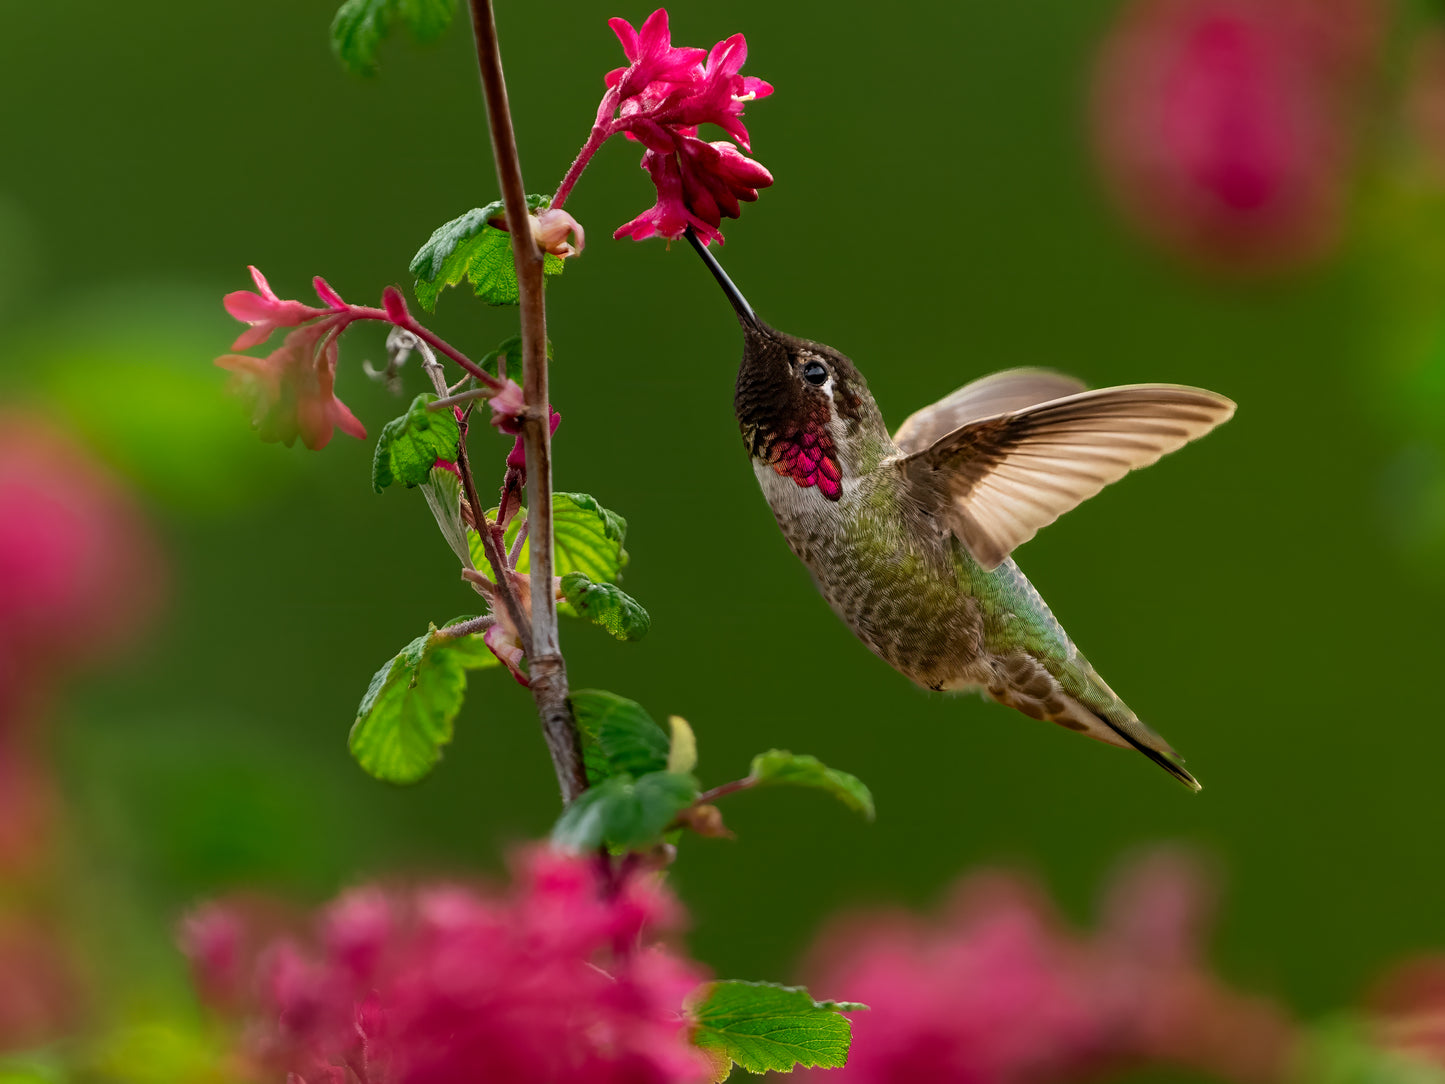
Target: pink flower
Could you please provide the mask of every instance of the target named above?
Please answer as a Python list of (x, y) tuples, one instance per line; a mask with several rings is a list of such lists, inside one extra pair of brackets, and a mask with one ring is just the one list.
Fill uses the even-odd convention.
[(245, 1056), (261, 1074), (294, 1074), (303, 1081), (349, 1080), (363, 1084), (449, 1084), (458, 1080), (497, 1080), (523, 1084), (585, 1079), (606, 1084), (678, 1084), (708, 1080), (706, 1061), (688, 1043), (682, 1000), (705, 977), (697, 967), (662, 947), (644, 943), (653, 930), (678, 925), (682, 913), (657, 881), (633, 875), (611, 892), (601, 881), (595, 861), (533, 850), (517, 864), (517, 886), (505, 895), (441, 886), (402, 892), (366, 888), (344, 896), (321, 916), (321, 946), (312, 949), (294, 938), (277, 938), (245, 962), (255, 979), (253, 999), (240, 1023)]
[[(582, 226), (570, 213), (560, 209), (546, 209), (531, 217), (533, 234), (540, 248), (545, 252), (565, 259), (581, 253), (585, 246), (585, 234)], [(575, 246), (565, 240), (570, 235), (576, 238)]]
[(773, 86), (760, 79), (739, 74), (748, 52), (744, 36), (738, 33), (716, 44), (710, 51), (671, 46), (666, 10), (658, 8), (637, 31), (622, 18), (609, 21), (631, 64), (608, 73), (604, 96), (590, 137), (551, 201), (554, 208), (560, 208), (587, 162), (607, 138), (620, 133), (645, 145), (642, 167), (650, 174), (659, 193), (656, 205), (616, 231), (614, 237), (678, 239), (690, 227), (707, 242), (723, 240), (718, 228), (722, 217), (738, 217), (740, 201), (756, 200), (757, 189), (772, 184), (772, 176), (760, 164), (745, 157), (731, 142), (709, 143), (697, 137), (699, 124), (715, 124), (746, 150), (750, 148), (750, 136), (740, 117), (747, 102), (772, 94)]
[[(240, 335), (233, 344), (233, 350), (244, 350), (266, 341), (276, 328), (295, 327), (331, 311), (307, 306), (297, 301), (281, 300), (272, 290), (263, 274), (253, 265), (249, 269), (259, 292), (237, 291), (225, 295), (223, 302), (228, 314), (252, 326)], [(318, 293), (323, 284), (318, 278)]]
[(685, 89), (695, 83), (701, 63), (708, 54), (701, 48), (671, 46), (667, 10), (659, 8), (646, 19), (639, 30), (635, 30), (627, 20), (613, 17), (608, 24), (617, 36), (627, 58), (631, 62), (629, 67), (610, 71), (605, 78), (606, 85), (617, 92), (618, 98), (625, 100), (644, 93), (655, 84), (676, 84)]
[(1121, 210), (1140, 229), (1191, 260), (1229, 269), (1262, 270), (1297, 266), (1319, 259), (1333, 247), (1342, 229), (1352, 151), (1349, 129), (1361, 72), (1375, 46), (1359, 0), (1136, 0), (1107, 40), (1096, 71), (1094, 130), (1098, 157)]
[(846, 1070), (811, 1075), (816, 1082), (887, 1084), (933, 1079), (958, 1084), (1036, 1084), (1071, 1081), (1107, 1070), (1154, 1063), (1190, 1067), (1237, 1081), (1274, 1082), (1284, 1079), (1294, 1047), (1294, 1032), (1283, 1012), (1268, 1002), (1234, 993), (1202, 968), (1200, 940), (1209, 908), (1205, 882), (1196, 864), (1171, 852), (1159, 852), (1127, 867), (1115, 883), (1098, 934), (1087, 938), (1069, 930), (1037, 889), (1019, 878), (997, 873), (970, 875), (955, 889), (950, 903), (932, 921), (901, 913), (862, 915), (837, 922), (822, 936), (812, 952), (817, 987), (836, 984), (872, 1007), (854, 1018), (854, 1047)]
[(74, 440), (37, 416), (0, 411), (0, 717), (4, 717), (6, 657), (18, 660), (18, 676), (35, 678), (37, 670), (115, 648), (133, 641), (153, 614), (162, 596), (164, 575), (158, 543), (130, 491)]
[[(509, 453), (506, 462), (509, 468), (524, 471), (526, 466), (525, 448), (523, 439), (519, 431), (512, 449)], [(561, 419), (559, 414), (556, 410), (549, 407), (549, 414), (550, 434), (555, 435)], [(505, 431), (509, 431), (499, 425)]]
[(337, 355), (336, 336), (325, 322), (297, 328), (287, 335), (282, 345), (265, 358), (236, 354), (222, 355), (215, 364), (236, 374), (233, 385), (252, 400), (253, 423), (263, 440), (292, 445), (299, 433), (308, 449), (317, 450), (328, 444), (336, 427), (358, 439), (365, 439), (366, 429), (344, 404), (333, 395)]

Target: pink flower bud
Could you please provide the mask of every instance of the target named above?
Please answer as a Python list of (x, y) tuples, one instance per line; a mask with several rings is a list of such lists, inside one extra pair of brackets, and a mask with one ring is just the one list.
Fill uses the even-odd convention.
[(409, 322), (410, 316), (406, 303), (401, 293), (393, 286), (387, 286), (383, 293), (383, 307), (387, 316), (394, 324), (403, 325)]

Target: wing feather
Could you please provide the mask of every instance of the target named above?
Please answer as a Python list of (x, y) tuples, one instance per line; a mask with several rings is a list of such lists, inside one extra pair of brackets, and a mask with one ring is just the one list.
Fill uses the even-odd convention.
[(1130, 471), (1144, 467), (1215, 428), (1234, 414), (1234, 402), (1204, 389), (1159, 384), (1127, 386), (1075, 393), (1047, 402), (968, 421), (900, 459), (899, 466), (911, 482), (941, 499), (945, 521), (983, 567), (991, 570), (1039, 530)]
[(895, 444), (906, 453), (921, 451), (946, 434), (971, 421), (998, 414), (1017, 411), (1029, 406), (1073, 395), (1085, 390), (1085, 385), (1074, 378), (1051, 370), (1039, 368), (1018, 368), (991, 374), (967, 384), (935, 403), (921, 409), (905, 419), (893, 436)]

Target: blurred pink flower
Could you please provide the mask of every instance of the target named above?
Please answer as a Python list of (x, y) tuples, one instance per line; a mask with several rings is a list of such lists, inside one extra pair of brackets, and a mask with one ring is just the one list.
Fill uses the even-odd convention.
[[(609, 893), (594, 861), (533, 850), (517, 863), (517, 885), (505, 897), (451, 886), (401, 892), (364, 888), (343, 896), (321, 916), (319, 946), (308, 949), (295, 939), (276, 938), (245, 962), (252, 992), (242, 1031), (247, 1057), (262, 1071), (308, 1082), (346, 1080), (367, 1084), (447, 1084), (460, 1080), (495, 1080), (518, 1084), (581, 1080), (603, 1084), (642, 1084), (707, 1080), (707, 1063), (689, 1044), (681, 1003), (704, 973), (663, 947), (643, 943), (653, 930), (675, 927), (683, 917), (673, 898), (651, 878), (633, 876)], [(224, 926), (190, 923), (183, 934), (202, 990), (230, 986), (228, 946), (235, 940)]]
[[(73, 439), (37, 415), (0, 410), (0, 658), (22, 660), (13, 678), (34, 677), (36, 665), (77, 661), (130, 642), (156, 610), (163, 590), (163, 572), (158, 543), (133, 496), (127, 488)], [(0, 660), (0, 715), (8, 699), (3, 692), (10, 669)]]
[[(233, 350), (244, 350), (266, 341), (276, 329), (297, 326), (326, 314), (329, 310), (310, 307), (297, 301), (280, 299), (270, 287), (264, 275), (254, 266), (248, 266), (259, 292), (237, 291), (225, 295), (223, 302), (228, 313), (237, 319), (252, 326), (235, 340)], [(318, 279), (318, 293), (323, 283)]]
[(1190, 260), (1226, 269), (1267, 270), (1298, 266), (1322, 258), (1339, 239), (1350, 178), (1354, 108), (1361, 77), (1377, 50), (1380, 5), (1373, 0), (1136, 0), (1109, 34), (1095, 72), (1094, 139), (1101, 166), (1122, 212), (1141, 230)]
[(1132, 1065), (1159, 1062), (1224, 1073), (1232, 1080), (1268, 1082), (1283, 1079), (1295, 1034), (1283, 1013), (1270, 1003), (1235, 994), (1201, 969), (1200, 958), (1207, 894), (1197, 867), (1177, 856), (1161, 853), (1129, 868), (1115, 884), (1099, 933), (1090, 939), (1071, 932), (1036, 888), (1019, 878), (995, 872), (964, 878), (937, 919), (927, 920), (903, 913), (864, 914), (833, 923), (812, 949), (812, 979), (819, 987), (835, 983), (872, 1007), (854, 1018), (854, 1045), (846, 1070), (813, 1074), (817, 1082), (892, 1084), (925, 1080), (951, 1084), (1030, 1084), (1075, 1080)]
[(1416, 150), (1437, 181), (1445, 178), (1445, 30), (1433, 28), (1420, 36), (1413, 46), (1405, 102), (1407, 131)]
[(254, 424), (263, 440), (292, 445), (299, 434), (309, 449), (320, 450), (330, 441), (335, 428), (361, 440), (367, 435), (364, 426), (333, 393), (337, 358), (337, 333), (324, 322), (302, 326), (287, 335), (282, 345), (265, 358), (239, 354), (222, 355), (215, 364), (234, 373), (233, 386), (251, 399)]
[(57, 674), (129, 646), (145, 629), (163, 601), (165, 579), (160, 547), (139, 507), (124, 485), (67, 435), (37, 415), (0, 410), (0, 871), (26, 870), (45, 857), (57, 801), (40, 728)]
[(1386, 1048), (1445, 1068), (1445, 954), (1427, 954), (1407, 960), (1388, 970), (1375, 984), (1366, 1000), (1366, 1007), (1372, 1021), (1376, 1040)]
[(0, 1052), (35, 1047), (61, 1038), (71, 1031), (82, 1016), (85, 999), (76, 974), (74, 963), (54, 929), (37, 919), (0, 916)]

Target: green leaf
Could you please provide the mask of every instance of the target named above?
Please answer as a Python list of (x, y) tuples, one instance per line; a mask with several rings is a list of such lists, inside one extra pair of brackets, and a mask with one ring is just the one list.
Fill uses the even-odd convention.
[(698, 793), (696, 782), (688, 775), (659, 771), (646, 774), (636, 779), (627, 774), (613, 775), (583, 792), (560, 816), (552, 832), (552, 842), (560, 848), (581, 852), (593, 850), (603, 845), (622, 850), (644, 849), (656, 843), (679, 812), (695, 800)]
[(870, 791), (857, 777), (828, 767), (812, 755), (797, 755), (785, 750), (774, 749), (756, 756), (752, 762), (750, 777), (759, 785), (792, 785), (820, 789), (831, 794), (850, 808), (871, 820), (875, 817), (874, 802)]
[(460, 439), (459, 427), (453, 412), (448, 409), (428, 411), (427, 404), (436, 400), (435, 394), (424, 393), (417, 396), (405, 414), (387, 423), (378, 438), (373, 461), (372, 482), (375, 492), (380, 493), (396, 480), (410, 487), (430, 482), (432, 469), (438, 460), (456, 461)]
[(333, 52), (346, 69), (357, 74), (373, 74), (376, 68), (376, 57), (382, 42), (398, 22), (406, 26), (419, 42), (426, 43), (436, 39), (450, 25), (456, 0), (346, 0), (337, 11), (331, 26), (331, 41)]
[(805, 988), (736, 981), (708, 983), (689, 997), (689, 1014), (694, 1024), (692, 1042), (713, 1058), (718, 1070), (717, 1081), (725, 1079), (734, 1062), (753, 1074), (768, 1071), (790, 1072), (796, 1067), (836, 1068), (846, 1065), (851, 1039), (851, 1022), (839, 1012), (865, 1010), (867, 1006), (849, 1002), (815, 1001)]
[[(561, 576), (574, 572), (582, 573), (595, 583), (616, 583), (629, 559), (623, 544), (627, 527), (626, 519), (603, 507), (590, 494), (555, 492), (553, 496), (554, 574)], [(505, 538), (506, 546), (510, 548), (526, 515), (520, 512), (508, 526)], [(529, 572), (529, 541), (523, 544), (517, 568), (521, 572)], [(474, 559), (480, 551), (480, 539), (474, 536), (472, 543)]]
[[(413, 292), (424, 308), (431, 312), (442, 289), (467, 281), (472, 284), (476, 296), (494, 306), (516, 305), (520, 299), (509, 232), (489, 224), (490, 220), (506, 218), (503, 201), (496, 201), (486, 206), (473, 209), (438, 227), (412, 259), (408, 269), (417, 277)], [(544, 256), (544, 275), (562, 274), (565, 261), (549, 254)], [(527, 204), (530, 211), (546, 209), (551, 198), (541, 195), (527, 195)]]
[(422, 483), (420, 487), (443, 537), (465, 568), (473, 566), (470, 557), (468, 531), (461, 513), (461, 496), (462, 484), (457, 474), (449, 470), (433, 467), (426, 482)]
[(362, 700), (349, 739), (350, 752), (370, 775), (391, 783), (412, 783), (424, 778), (441, 758), (443, 746), (452, 739), (454, 720), (463, 702), (467, 671), (497, 665), (497, 661), (479, 635), (445, 636), (432, 624), (427, 633), (412, 641), (375, 673)]
[(643, 607), (613, 583), (594, 583), (582, 572), (570, 572), (563, 576), (561, 582), (563, 594), (578, 616), (600, 626), (619, 640), (629, 641), (641, 639), (650, 630), (650, 617)]
[(668, 736), (643, 707), (636, 702), (603, 690), (582, 690), (571, 693), (570, 700), (584, 745), (584, 758), (589, 749), (594, 751), (589, 768), (589, 781), (594, 782), (615, 775), (625, 774), (636, 777), (667, 770), (670, 746)]

